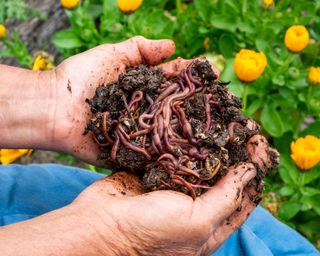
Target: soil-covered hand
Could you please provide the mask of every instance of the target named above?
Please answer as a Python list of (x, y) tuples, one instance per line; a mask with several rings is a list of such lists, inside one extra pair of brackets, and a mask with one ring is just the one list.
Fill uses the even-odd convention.
[(158, 191), (142, 194), (144, 188), (137, 177), (125, 172), (118, 172), (93, 184), (78, 196), (73, 204), (83, 206), (87, 205), (89, 210), (88, 218), (92, 215), (92, 221), (98, 220), (102, 223), (97, 230), (105, 244), (100, 251), (106, 251), (110, 255), (155, 255), (209, 255), (219, 247), (235, 230), (239, 228), (256, 205), (250, 199), (250, 193), (247, 184), (257, 175), (253, 164), (249, 163), (230, 168), (229, 173), (224, 177), (212, 188), (204, 194), (194, 200), (190, 197), (176, 191)]
[[(73, 204), (88, 210), (87, 217), (98, 220), (103, 224), (98, 224), (98, 232), (105, 244), (105, 248), (101, 248), (110, 254), (110, 250), (117, 255), (209, 255), (213, 252), (236, 230), (242, 225), (261, 198), (262, 191), (259, 187), (262, 176), (278, 161), (279, 156), (269, 145), (265, 138), (260, 135), (254, 135), (247, 141), (247, 147), (249, 162), (229, 167), (227, 175), (221, 178), (215, 185), (202, 195), (194, 199), (180, 192), (165, 190), (146, 193), (140, 179), (136, 176), (127, 172), (118, 172), (93, 184), (79, 195)], [(256, 125), (249, 121), (248, 126)]]
[(55, 70), (56, 78), (56, 87), (54, 92), (56, 101), (54, 111), (54, 125), (52, 143), (53, 141), (52, 149), (68, 152), (83, 160), (101, 165), (103, 163), (95, 162), (100, 148), (96, 145), (91, 137), (83, 136), (84, 129), (90, 117), (89, 105), (85, 103), (85, 100), (93, 96), (97, 87), (103, 84), (107, 84), (117, 79), (119, 74), (124, 72), (127, 67), (139, 65), (143, 63), (153, 65), (157, 65), (172, 55), (175, 49), (174, 43), (170, 40), (148, 40), (142, 37), (136, 37), (118, 44), (108, 44), (97, 47), (85, 52), (72, 57), (61, 63)]

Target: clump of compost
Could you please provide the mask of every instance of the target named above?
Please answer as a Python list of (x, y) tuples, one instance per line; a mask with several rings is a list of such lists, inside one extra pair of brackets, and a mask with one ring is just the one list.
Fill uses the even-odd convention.
[[(241, 100), (228, 92), (226, 83), (220, 82), (208, 62), (195, 60), (177, 76), (169, 79), (165, 78), (161, 69), (157, 67), (148, 67), (144, 65), (130, 68), (113, 83), (98, 87), (93, 98), (87, 100), (91, 108), (92, 116), (86, 127), (85, 134), (91, 131), (102, 152), (98, 157), (102, 161), (112, 162), (115, 167), (122, 170), (130, 170), (142, 177), (144, 187), (148, 191), (167, 189), (176, 190), (195, 197), (200, 195), (209, 188), (227, 172), (229, 166), (249, 161), (246, 146), (248, 139), (259, 133), (259, 126), (244, 116), (241, 111)], [(261, 185), (261, 174), (256, 181), (257, 187)]]

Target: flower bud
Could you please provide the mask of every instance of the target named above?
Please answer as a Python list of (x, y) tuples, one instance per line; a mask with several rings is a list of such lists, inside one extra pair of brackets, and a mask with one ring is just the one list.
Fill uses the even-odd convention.
[(298, 79), (300, 76), (300, 72), (298, 68), (294, 67), (289, 67), (288, 70), (288, 74), (290, 78), (294, 79)]
[(269, 9), (273, 7), (274, 7), (274, 1), (272, 0), (262, 0), (262, 5), (265, 9)]
[(286, 32), (284, 40), (285, 45), (289, 51), (296, 53), (301, 51), (305, 49), (308, 43), (309, 39), (309, 34), (305, 26), (299, 25), (294, 25), (289, 28)]
[(310, 67), (308, 73), (308, 81), (311, 83), (309, 84), (316, 85), (320, 85), (320, 67)]
[(61, 4), (63, 7), (64, 8), (69, 10), (73, 10), (74, 9), (80, 4), (80, 0), (61, 0)]
[(39, 51), (34, 54), (34, 58), (32, 70), (37, 71), (39, 71), (50, 70), (54, 68), (54, 57), (46, 52), (44, 51)]
[(4, 38), (6, 35), (7, 31), (6, 27), (2, 24), (0, 24), (0, 39)]
[(265, 54), (262, 52), (256, 52), (252, 50), (245, 49), (241, 49), (239, 53), (238, 52), (234, 61), (234, 69), (238, 79), (244, 82), (252, 82), (260, 77), (264, 71), (265, 68), (267, 64), (267, 60)]
[(121, 12), (126, 13), (131, 13), (137, 10), (141, 5), (143, 1), (144, 0), (118, 0), (118, 7)]
[(291, 143), (291, 157), (292, 159), (301, 171), (306, 171), (313, 168), (314, 167), (320, 162), (320, 139), (312, 135), (307, 135), (306, 137), (302, 137)]

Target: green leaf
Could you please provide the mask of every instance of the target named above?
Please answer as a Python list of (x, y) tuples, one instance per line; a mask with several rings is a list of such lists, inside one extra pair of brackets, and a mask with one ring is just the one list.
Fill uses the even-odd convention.
[(285, 79), (283, 75), (278, 75), (280, 76), (277, 76), (273, 78), (272, 79), (272, 83), (276, 85), (282, 86), (285, 85)]
[(71, 155), (64, 153), (58, 153), (55, 157), (56, 160), (65, 162), (70, 165), (75, 165), (77, 163), (77, 159)]
[(246, 111), (246, 113), (248, 116), (252, 116), (261, 106), (262, 108), (263, 102), (264, 104), (264, 99), (260, 98), (256, 99), (248, 106), (248, 107)]
[(242, 0), (241, 3), (242, 1), (241, 10), (242, 14), (245, 18), (247, 11), (248, 7), (247, 4), (247, 0)]
[(234, 50), (235, 46), (234, 40), (232, 36), (229, 34), (222, 34), (219, 39), (219, 48), (220, 52), (224, 55), (225, 58), (231, 58), (233, 55)]
[(210, 32), (210, 29), (208, 27), (204, 26), (200, 26), (198, 30), (200, 34), (206, 34)]
[(318, 220), (312, 220), (310, 221), (305, 223), (301, 223), (299, 226), (299, 228), (303, 233), (311, 235), (312, 234), (320, 234), (320, 221)]
[(310, 187), (302, 187), (300, 190), (303, 195), (305, 196), (309, 196), (320, 195), (320, 189), (318, 189)]
[(288, 196), (292, 195), (295, 191), (295, 190), (292, 186), (288, 185), (284, 185), (286, 186), (281, 187), (280, 191), (279, 189), (279, 194), (283, 196)]
[(234, 58), (230, 58), (225, 60), (225, 67), (222, 74), (221, 75), (221, 80), (224, 81), (231, 81), (231, 83), (228, 87), (228, 89), (238, 97), (242, 97), (241, 96), (243, 92), (243, 87), (242, 83), (238, 80), (235, 73), (234, 74), (233, 63)]
[(318, 55), (320, 51), (319, 46), (317, 43), (312, 43), (314, 44), (309, 44), (303, 52), (301, 57), (302, 57), (303, 62), (304, 66), (308, 67), (314, 65), (315, 62)]
[(290, 145), (293, 140), (293, 133), (291, 132), (285, 132), (282, 137), (276, 138), (275, 138), (273, 142), (275, 147), (280, 153), (281, 157), (282, 155), (281, 160), (282, 160), (284, 155), (289, 156), (291, 153)]
[(312, 209), (312, 205), (309, 203), (307, 203), (303, 201), (301, 201), (301, 206), (300, 211), (304, 212), (308, 211)]
[(261, 122), (264, 129), (271, 135), (275, 137), (281, 137), (284, 131), (284, 127), (281, 119), (279, 114), (276, 110), (275, 107), (270, 104), (265, 104), (261, 114)]
[(111, 170), (100, 167), (96, 167), (96, 166), (90, 164), (86, 164), (87, 169), (93, 172), (99, 173), (107, 175), (107, 176), (112, 174), (112, 171)]
[(52, 41), (55, 46), (59, 48), (67, 49), (71, 49), (80, 47), (84, 45), (84, 41), (83, 43), (80, 38), (75, 34), (73, 30), (69, 30), (67, 29), (58, 32), (53, 36)]
[(205, 21), (208, 20), (208, 19), (210, 15), (210, 1), (204, 0), (198, 0), (194, 2), (195, 8), (197, 12), (197, 13), (201, 19)]
[(287, 201), (282, 204), (279, 210), (279, 217), (287, 221), (293, 218), (300, 210), (300, 206), (301, 206), (300, 202), (294, 201)]
[[(163, 10), (157, 10), (147, 13), (136, 13), (129, 18), (132, 23), (131, 28), (135, 34), (139, 34), (151, 38), (171, 38), (174, 31), (175, 26), (175, 22), (166, 16)], [(196, 30), (199, 29), (196, 27), (192, 27)]]
[(279, 173), (282, 180), (287, 184), (295, 184), (294, 180), (291, 177), (289, 173), (289, 170), (286, 168), (282, 166), (280, 166), (279, 169)]
[(313, 181), (319, 178), (320, 176), (320, 167), (318, 164), (317, 166), (313, 168), (313, 169), (303, 173), (299, 172), (299, 178), (301, 186), (308, 184)]
[(291, 156), (286, 155), (282, 155), (281, 159), (280, 164), (281, 167), (285, 167), (286, 171), (287, 169), (287, 173), (290, 177), (291, 182), (292, 180), (292, 184), (294, 184), (298, 187), (301, 181), (301, 175), (302, 173), (298, 170), (296, 166), (290, 157)]
[(1, 49), (0, 53), (0, 57), (8, 58), (9, 57), (14, 57), (14, 56), (9, 50), (5, 50)]
[(257, 29), (250, 24), (244, 22), (240, 22), (239, 21), (238, 26), (239, 31), (244, 32), (250, 34), (254, 34), (256, 30)]
[(268, 45), (268, 42), (265, 40), (260, 38), (256, 38), (255, 43), (257, 50), (262, 51), (264, 51)]
[(317, 196), (309, 197), (303, 196), (301, 199), (301, 201), (306, 202), (304, 203), (310, 204), (316, 213), (320, 216), (320, 197), (319, 195)]
[(90, 6), (89, 4), (88, 11), (89, 15), (93, 18), (98, 18), (102, 13), (102, 6), (97, 4), (91, 4)]
[(115, 15), (117, 16), (121, 13), (118, 11), (117, 2), (118, 1), (103, 0), (103, 4), (102, 11), (105, 16), (110, 16)]
[(233, 32), (235, 32), (238, 25), (237, 26), (238, 21), (237, 17), (233, 16), (219, 15), (214, 15), (213, 17), (212, 15), (210, 22), (213, 26), (214, 27), (218, 29), (221, 29)]

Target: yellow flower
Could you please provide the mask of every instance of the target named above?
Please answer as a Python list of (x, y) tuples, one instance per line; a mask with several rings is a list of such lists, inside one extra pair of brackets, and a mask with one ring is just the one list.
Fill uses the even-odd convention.
[(239, 80), (246, 82), (251, 82), (255, 80), (261, 76), (267, 64), (267, 60), (265, 54), (262, 52), (256, 52), (252, 50), (245, 49), (241, 49), (239, 53), (237, 53), (237, 54), (234, 61), (234, 66), (235, 72)]
[(13, 162), (22, 156), (25, 155), (29, 156), (32, 152), (32, 150), (24, 149), (0, 149), (0, 163), (5, 164), (3, 165), (9, 164)]
[(4, 38), (5, 37), (7, 32), (6, 27), (2, 24), (0, 24), (0, 39)]
[(118, 7), (121, 12), (126, 13), (130, 13), (136, 11), (141, 5), (143, 1), (144, 0), (118, 0)]
[(320, 67), (310, 67), (309, 70), (308, 75), (308, 79), (311, 84), (316, 85), (316, 84), (320, 85)]
[(38, 71), (43, 70), (44, 70), (46, 66), (46, 62), (45, 59), (40, 56), (37, 56), (33, 64), (33, 66), (32, 70)]
[(291, 143), (291, 157), (293, 161), (294, 161), (301, 171), (306, 171), (313, 168), (314, 167), (320, 162), (320, 139), (316, 137), (311, 135), (307, 135), (306, 137), (300, 138), (296, 140), (297, 141)]
[(273, 6), (274, 6), (274, 1), (272, 0), (262, 0), (262, 3), (265, 8), (269, 8)]
[(307, 45), (309, 40), (309, 34), (305, 26), (299, 25), (294, 25), (290, 27), (286, 32), (284, 40), (285, 45), (289, 51), (290, 50), (292, 52), (299, 52), (303, 50)]
[(54, 68), (54, 64), (53, 66), (54, 61), (54, 57), (51, 55), (43, 51), (39, 51), (34, 54), (34, 60), (32, 70), (38, 71), (49, 70)]
[(78, 6), (80, 2), (80, 0), (61, 0), (61, 4), (63, 7), (63, 8), (67, 9), (72, 10)]

